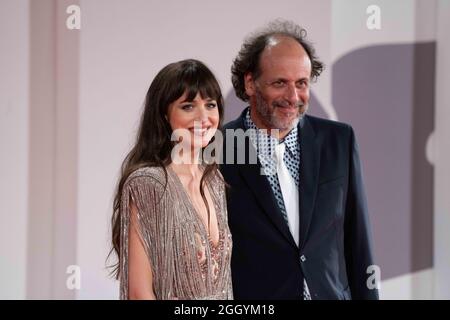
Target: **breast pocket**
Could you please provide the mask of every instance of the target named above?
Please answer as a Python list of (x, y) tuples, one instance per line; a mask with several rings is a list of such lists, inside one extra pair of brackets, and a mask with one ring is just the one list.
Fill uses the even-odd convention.
[(345, 181), (345, 176), (341, 176), (334, 178), (325, 180), (325, 181), (319, 183), (318, 188), (318, 192), (324, 191), (335, 188), (335, 187), (339, 186), (343, 186)]
[(328, 215), (331, 217), (338, 218), (342, 217), (343, 213), (343, 205), (344, 189), (345, 177), (339, 177), (319, 184), (317, 192), (316, 201), (316, 208), (321, 214)]

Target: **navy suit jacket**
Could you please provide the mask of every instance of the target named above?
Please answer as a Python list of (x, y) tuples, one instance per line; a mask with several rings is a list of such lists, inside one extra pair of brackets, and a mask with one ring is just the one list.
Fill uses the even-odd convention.
[[(257, 153), (247, 137), (245, 144), (238, 144), (233, 137), (227, 137), (226, 131), (233, 133), (238, 129), (244, 130), (245, 109), (240, 117), (224, 126), (224, 148), (221, 171), (229, 187), (227, 191), (227, 203), (230, 228), (233, 240), (233, 247), (231, 263), (234, 299), (302, 299), (302, 284), (305, 276), (312, 299), (378, 299), (378, 289), (369, 289), (366, 283), (371, 273), (367, 273), (367, 268), (373, 264), (370, 225), (357, 145), (353, 130), (349, 125), (306, 115), (299, 123), (300, 163), (300, 184), (299, 188), (300, 208), (300, 242), (297, 246), (280, 211), (267, 178), (260, 174), (261, 168), (259, 161), (255, 164), (249, 164), (249, 158)], [(245, 163), (237, 163), (239, 156), (245, 155)], [(235, 163), (227, 164), (232, 159)]]

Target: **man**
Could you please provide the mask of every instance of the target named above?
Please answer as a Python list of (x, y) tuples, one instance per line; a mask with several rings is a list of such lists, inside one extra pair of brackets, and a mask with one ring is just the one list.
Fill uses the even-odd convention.
[[(306, 31), (293, 23), (277, 21), (271, 24), (264, 30), (247, 39), (234, 62), (232, 69), (232, 80), (237, 96), (250, 104), (237, 119), (225, 125), (224, 156), (221, 170), (229, 187), (227, 196), (229, 223), (233, 238), (232, 273), (234, 298), (241, 299), (378, 299), (378, 290), (370, 285), (368, 267), (373, 264), (370, 227), (357, 145), (353, 131), (349, 125), (306, 115), (310, 93), (310, 85), (321, 73), (323, 66), (315, 55), (313, 47), (305, 39)], [(237, 142), (239, 134), (230, 137), (230, 132), (247, 131), (245, 144)], [(237, 159), (245, 155), (245, 164)], [(256, 155), (257, 162), (250, 159)]]

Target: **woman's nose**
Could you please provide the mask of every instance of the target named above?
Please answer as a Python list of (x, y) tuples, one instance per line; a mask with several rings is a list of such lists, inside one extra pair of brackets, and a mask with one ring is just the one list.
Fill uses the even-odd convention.
[(208, 113), (204, 106), (200, 108), (198, 108), (198, 111), (196, 117), (196, 121), (198, 121), (202, 123), (202, 124), (208, 121)]

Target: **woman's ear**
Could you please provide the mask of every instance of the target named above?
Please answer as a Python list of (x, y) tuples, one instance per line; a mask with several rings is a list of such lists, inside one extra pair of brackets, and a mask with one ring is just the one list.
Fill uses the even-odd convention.
[(244, 77), (245, 93), (250, 97), (254, 95), (255, 95), (255, 83), (253, 77), (253, 76), (250, 72), (246, 74), (245, 73)]

